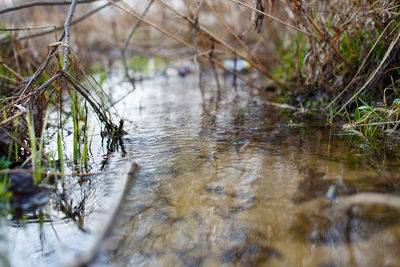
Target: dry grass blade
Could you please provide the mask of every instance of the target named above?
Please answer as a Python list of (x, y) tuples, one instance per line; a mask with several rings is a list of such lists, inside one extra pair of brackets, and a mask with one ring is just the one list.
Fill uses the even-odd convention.
[(21, 81), (24, 79), (20, 74), (11, 68), (6, 64), (3, 62), (1, 62), (1, 65), (6, 69), (12, 73), (14, 75)]
[(326, 111), (335, 103), (336, 103), (339, 98), (349, 89), (351, 85), (353, 85), (359, 75), (363, 69), (367, 61), (370, 57), (375, 48), (381, 39), (384, 35), (386, 31), (392, 23), (394, 21), (391, 21), (385, 28), (374, 43), (367, 55), (364, 59), (358, 70), (352, 79), (342, 91), (325, 107), (325, 111)]
[(254, 8), (253, 7), (246, 4), (238, 1), (236, 0), (227, 0), (244, 7), (252, 11), (263, 15), (282, 24), (283, 25), (300, 32), (305, 34), (308, 36), (316, 38), (315, 37), (312, 33), (310, 33), (305, 31), (295, 26), (289, 24), (280, 19), (273, 16), (269, 14)]
[(8, 124), (11, 123), (17, 118), (25, 114), (25, 112), (23, 111), (21, 111), (17, 113), (10, 117), (9, 117), (6, 119), (0, 122), (0, 127), (3, 127)]

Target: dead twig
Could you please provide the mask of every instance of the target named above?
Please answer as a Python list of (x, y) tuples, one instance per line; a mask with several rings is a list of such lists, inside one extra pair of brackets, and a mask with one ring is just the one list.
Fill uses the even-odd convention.
[(59, 71), (61, 72), (57, 72), (53, 77), (46, 81), (46, 82), (33, 92), (31, 94), (27, 101), (25, 102), (24, 107), (32, 98), (33, 97), (37, 96), (46, 89), (54, 82), (62, 76), (63, 72)]
[(397, 209), (400, 209), (400, 197), (397, 195), (382, 193), (364, 192), (366, 193), (360, 193), (353, 195), (345, 197), (339, 198), (339, 202), (341, 207), (345, 209), (351, 208), (352, 206), (357, 205), (365, 205), (369, 204), (376, 205), (383, 205)]
[(4, 62), (0, 62), (0, 63), (3, 67), (9, 71), (21, 81), (24, 79), (20, 74), (11, 68), (6, 64)]
[(63, 70), (66, 71), (67, 71), (69, 62), (70, 46), (70, 26), (71, 22), (77, 3), (78, 0), (73, 0), (71, 4), (70, 9), (68, 13), (67, 18), (64, 25), (65, 36), (65, 40), (64, 45), (65, 43), (64, 57), (64, 61)]
[[(56, 31), (62, 30), (64, 29), (64, 25), (60, 26), (58, 26), (54, 29), (41, 32), (35, 34), (27, 35), (15, 38), (14, 40), (17, 41), (34, 38), (42, 36), (53, 33)], [(92, 15), (111, 5), (110, 3), (107, 3), (83, 15), (70, 23), (70, 26), (74, 25), (86, 19)], [(12, 42), (12, 40), (8, 39), (0, 41), (0, 45), (4, 44), (8, 44)], [(117, 2), (120, 0), (115, 0), (113, 1)]]
[[(126, 79), (127, 78), (131, 84), (134, 89), (135, 87), (135, 79), (130, 76), (129, 74), (126, 57), (126, 52), (129, 45), (131, 39), (133, 35), (137, 29), (140, 24), (141, 20), (138, 19), (135, 24), (132, 28), (127, 39), (125, 44), (122, 50), (121, 51), (123, 62)], [(146, 8), (142, 14), (143, 17), (145, 17), (151, 6), (154, 2), (156, 0), (151, 0), (148, 4)]]
[(35, 30), (40, 29), (53, 28), (53, 29), (57, 26), (53, 25), (44, 25), (42, 26), (34, 26), (26, 27), (10, 28), (0, 28), (0, 31), (22, 31)]
[[(34, 2), (25, 3), (11, 7), (0, 9), (0, 14), (23, 9), (30, 8), (36, 6), (49, 6), (66, 5), (70, 5), (72, 1), (32, 1)], [(100, 0), (78, 0), (78, 2), (79, 4), (84, 3), (91, 3)]]
[[(19, 99), (20, 100), (22, 100), (27, 99), (23, 105), (23, 107), (25, 107), (29, 104), (30, 104), (33, 97), (39, 95), (42, 91), (46, 89), (54, 82), (59, 78), (62, 76), (62, 72), (57, 72), (56, 74), (41, 86), (29, 95)], [(3, 126), (12, 122), (17, 118), (25, 114), (27, 110), (23, 109), (17, 113), (12, 116), (1, 122), (0, 121), (0, 126)], [(14, 101), (9, 105), (6, 106), (15, 106), (17, 101)]]

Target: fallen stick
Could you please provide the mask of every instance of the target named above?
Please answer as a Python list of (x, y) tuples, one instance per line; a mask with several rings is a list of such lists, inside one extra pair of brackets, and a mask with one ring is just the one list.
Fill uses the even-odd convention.
[(118, 214), (120, 210), (121, 204), (129, 190), (131, 184), (135, 178), (139, 167), (136, 163), (132, 163), (129, 170), (123, 178), (123, 181), (121, 181), (120, 186), (116, 191), (120, 193), (116, 199), (109, 215), (102, 225), (105, 225), (97, 235), (91, 246), (87, 251), (87, 252), (81, 255), (71, 264), (67, 264), (66, 266), (71, 267), (77, 267), (86, 266), (94, 261), (98, 252), (101, 247), (103, 241), (109, 234), (114, 224)]
[(390, 207), (396, 209), (400, 210), (400, 196), (392, 194), (380, 193), (368, 192), (364, 192), (366, 193), (359, 193), (354, 195), (348, 196), (341, 198), (339, 198), (340, 207), (341, 207), (346, 210), (357, 204), (368, 204), (385, 205)]

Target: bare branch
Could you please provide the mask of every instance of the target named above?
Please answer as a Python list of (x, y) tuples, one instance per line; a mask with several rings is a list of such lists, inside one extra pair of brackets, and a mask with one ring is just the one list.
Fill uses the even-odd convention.
[(68, 67), (70, 51), (70, 26), (72, 19), (77, 3), (78, 0), (73, 0), (70, 7), (67, 18), (64, 25), (65, 37), (65, 44), (64, 57), (64, 61), (63, 70), (66, 71), (67, 71)]
[(50, 28), (54, 29), (55, 27), (55, 25), (42, 25), (44, 26), (39, 26), (23, 27), (7, 28), (0, 28), (0, 31), (21, 31), (32, 30), (43, 29)]
[[(56, 31), (63, 30), (64, 28), (64, 24), (63, 26), (59, 26), (54, 29), (45, 31), (30, 35), (23, 36), (16, 38), (15, 37), (15, 41), (19, 41), (27, 39), (34, 38), (49, 34), (54, 33), (55, 29)], [(89, 12), (75, 20), (71, 22), (71, 26), (80, 22), (84, 20), (90, 16), (98, 12), (104, 8), (109, 6), (110, 4), (111, 3), (107, 3)], [(6, 40), (0, 41), (0, 45), (4, 44), (8, 44), (12, 42), (10, 39), (8, 39)], [(118, 0), (114, 1), (117, 2)]]
[(53, 77), (48, 80), (31, 94), (27, 101), (26, 101), (24, 105), (27, 105), (25, 104), (29, 103), (33, 96), (37, 96), (38, 95), (43, 91), (46, 89), (54, 82), (59, 78), (62, 76), (62, 72), (57, 72)]
[[(70, 5), (71, 3), (71, 1), (33, 1), (35, 2), (26, 3), (15, 6), (2, 9), (0, 9), (0, 14), (23, 9), (32, 7), (37, 6), (49, 6), (66, 5)], [(97, 1), (100, 1), (98, 0), (78, 0), (78, 3), (89, 3)]]

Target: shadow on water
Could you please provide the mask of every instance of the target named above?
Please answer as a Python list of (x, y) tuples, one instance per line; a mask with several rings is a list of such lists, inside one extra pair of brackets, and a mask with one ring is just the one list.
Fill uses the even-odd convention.
[[(396, 146), (384, 139), (377, 145), (335, 128), (329, 129), (320, 118), (309, 116), (294, 116), (289, 112), (264, 105), (264, 94), (238, 86), (237, 91), (224, 86), (215, 91), (214, 85), (206, 82), (200, 92), (196, 75), (185, 78), (157, 79), (139, 84), (137, 89), (117, 104), (116, 108), (125, 121), (127, 134), (116, 143), (101, 144), (100, 136), (94, 138), (93, 159), (92, 172), (101, 171), (100, 175), (68, 180), (65, 188), (59, 190), (49, 199), (58, 199), (47, 207), (48, 221), (42, 221), (42, 244), (24, 252), (31, 255), (14, 263), (25, 263), (33, 257), (41, 260), (42, 265), (51, 265), (57, 257), (65, 261), (84, 251), (101, 226), (107, 213), (123, 168), (131, 162), (137, 162), (141, 168), (123, 205), (112, 235), (105, 241), (103, 254), (93, 265), (98, 266), (316, 266), (393, 266), (399, 261), (400, 235), (399, 220), (400, 204), (396, 205), (400, 183), (399, 154)], [(19, 232), (23, 231), (35, 245), (38, 225), (31, 223), (24, 230), (14, 226), (11, 234), (19, 235), (14, 242), (20, 244), (24, 239)], [(113, 76), (108, 83), (113, 91), (111, 98), (119, 99), (124, 93), (124, 84), (112, 87)], [(21, 255), (27, 247), (18, 245), (15, 255)], [(364, 195), (369, 201), (361, 201)]]

